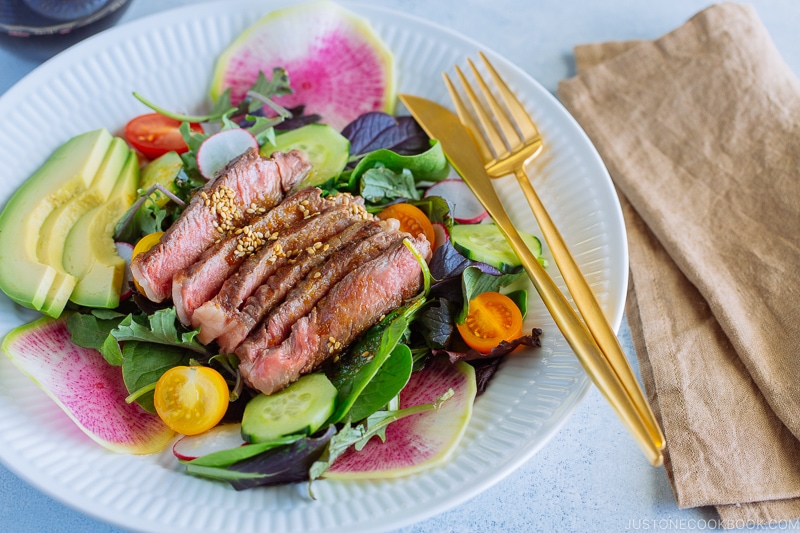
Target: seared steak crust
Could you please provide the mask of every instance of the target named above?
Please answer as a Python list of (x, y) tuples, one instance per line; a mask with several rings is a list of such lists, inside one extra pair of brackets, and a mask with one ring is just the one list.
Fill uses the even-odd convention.
[(263, 209), (270, 209), (279, 203), (287, 192), (303, 179), (311, 169), (310, 164), (302, 152), (277, 153), (270, 159), (262, 158), (256, 150), (249, 150), (228, 165), (213, 182), (209, 183), (195, 195), (180, 217), (168, 230), (162, 238), (160, 243), (147, 252), (136, 257), (131, 265), (132, 273), (149, 300), (159, 302), (172, 295), (172, 280), (176, 272), (195, 263), (202, 253), (227, 231), (247, 224), (254, 215), (247, 212), (252, 206)]
[[(401, 242), (394, 245), (391, 249), (347, 274), (316, 306), (310, 314), (298, 320), (292, 327), (290, 336), (278, 346), (262, 353), (253, 360), (243, 359), (239, 367), (243, 377), (248, 384), (266, 394), (278, 391), (297, 379), (301, 375), (311, 371), (327, 358), (336, 355), (389, 311), (397, 307), (405, 300), (417, 294), (422, 286), (421, 268), (411, 251)], [(413, 243), (426, 260), (432, 255), (430, 245), (425, 238), (411, 238)]]

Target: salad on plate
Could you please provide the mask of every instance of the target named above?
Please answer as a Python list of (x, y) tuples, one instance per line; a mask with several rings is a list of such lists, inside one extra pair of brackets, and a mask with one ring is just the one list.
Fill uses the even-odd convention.
[[(143, 94), (132, 92), (151, 111), (132, 118), (118, 137), (101, 128), (70, 138), (16, 191), (0, 215), (0, 289), (16, 303), (41, 312), (44, 317), (9, 332), (2, 347), (17, 367), (39, 384), (88, 436), (112, 451), (138, 454), (157, 453), (170, 446), (189, 474), (229, 482), (236, 490), (329, 477), (344, 479), (397, 477), (439, 465), (451, 455), (469, 421), (474, 397), (484, 389), (501, 359), (521, 345), (538, 346), (540, 330), (522, 331), (528, 293), (520, 263), (466, 185), (453, 174), (437, 141), (428, 137), (410, 116), (397, 116), (393, 57), (365, 20), (332, 3), (318, 2), (272, 12), (248, 29), (218, 57), (210, 90), (213, 105), (199, 116), (166, 109)], [(525, 235), (533, 252), (542, 256), (538, 238)]]

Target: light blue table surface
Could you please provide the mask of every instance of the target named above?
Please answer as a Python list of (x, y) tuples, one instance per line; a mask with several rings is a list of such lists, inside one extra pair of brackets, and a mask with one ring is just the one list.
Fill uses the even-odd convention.
[[(651, 467), (596, 389), (591, 388), (574, 414), (546, 446), (511, 475), (469, 501), (442, 514), (401, 530), (407, 533), (569, 531), (601, 531), (710, 529), (717, 517), (713, 509), (678, 509), (664, 469)], [(653, 39), (671, 30), (711, 3), (705, 0), (537, 0), (384, 0), (377, 3), (436, 22), (483, 43), (508, 58), (554, 93), (559, 80), (575, 75), (571, 49), (578, 44), (610, 40)], [(73, 510), (35, 489), (0, 465), (0, 533), (76, 533), (125, 531)], [(791, 69), (800, 74), (800, 43), (797, 32), (800, 21), (800, 0), (753, 0), (753, 4)], [(36, 62), (19, 58), (0, 48), (0, 95), (37, 66)], [(190, 0), (135, 0), (120, 23), (174, 7), (194, 3)], [(619, 336), (633, 366), (637, 366), (627, 326), (623, 323)]]

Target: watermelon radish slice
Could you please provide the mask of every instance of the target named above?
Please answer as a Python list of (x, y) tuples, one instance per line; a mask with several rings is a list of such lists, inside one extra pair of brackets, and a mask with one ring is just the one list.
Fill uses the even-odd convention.
[(488, 217), (488, 213), (466, 183), (460, 179), (445, 179), (434, 184), (426, 190), (424, 197), (434, 196), (438, 196), (448, 200), (453, 209), (453, 217), (458, 223), (465, 224), (471, 224), (478, 223)]
[(128, 392), (124, 384), (120, 367), (109, 365), (98, 351), (77, 346), (71, 342), (66, 319), (63, 314), (59, 319), (43, 318), (12, 330), (4, 339), (2, 348), (14, 364), (44, 390), (87, 435), (104, 447), (117, 453), (148, 454), (163, 450), (175, 435), (157, 416), (146, 412), (136, 403), (125, 403)]
[(213, 179), (226, 165), (251, 148), (258, 150), (259, 146), (257, 141), (251, 133), (243, 129), (235, 128), (218, 132), (204, 140), (198, 149), (196, 155), (198, 168), (203, 177), (209, 180)]
[(331, 2), (323, 1), (305, 4), (276, 11), (264, 17), (247, 30), (222, 53), (217, 62), (211, 88), (211, 97), (215, 101), (227, 88), (231, 88), (231, 98), (234, 105), (238, 104), (255, 81), (260, 70), (270, 77), (274, 67), (283, 67), (288, 73), (293, 94), (277, 97), (275, 101), (287, 109), (304, 104), (306, 113), (321, 115), (322, 121), (339, 131), (361, 114), (371, 111), (393, 112), (396, 99), (394, 64), (393, 56), (366, 20)]
[(439, 409), (409, 416), (387, 425), (385, 443), (374, 437), (358, 452), (352, 447), (339, 457), (325, 474), (325, 478), (346, 479), (392, 478), (412, 474), (441, 464), (448, 460), (463, 435), (471, 416), (473, 403), (477, 391), (474, 368), (466, 362), (460, 362), (454, 365), (445, 358), (437, 358), (422, 371), (413, 373), (408, 383), (401, 393), (400, 406), (402, 408), (434, 402), (451, 387), (455, 393)]
[(212, 453), (237, 447), (247, 444), (243, 439), (241, 433), (241, 424), (235, 423), (221, 424), (203, 433), (196, 435), (184, 436), (177, 440), (173, 446), (173, 453), (179, 460), (186, 461), (190, 461), (202, 456)]

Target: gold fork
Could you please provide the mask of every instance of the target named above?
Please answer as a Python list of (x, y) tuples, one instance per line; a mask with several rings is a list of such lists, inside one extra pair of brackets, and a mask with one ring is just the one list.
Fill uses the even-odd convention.
[(455, 69), (470, 103), (481, 125), (480, 129), (447, 74), (443, 75), (460, 120), (470, 133), (483, 159), (487, 173), (494, 179), (514, 174), (531, 208), (556, 263), (583, 319), (606, 359), (634, 406), (657, 449), (664, 450), (665, 438), (636, 380), (615, 334), (569, 249), (533, 187), (524, 167), (541, 153), (543, 144), (541, 136), (528, 113), (482, 52), (478, 52), (505, 105), (500, 104), (471, 60), (467, 63), (490, 110), (485, 108), (460, 68)]

